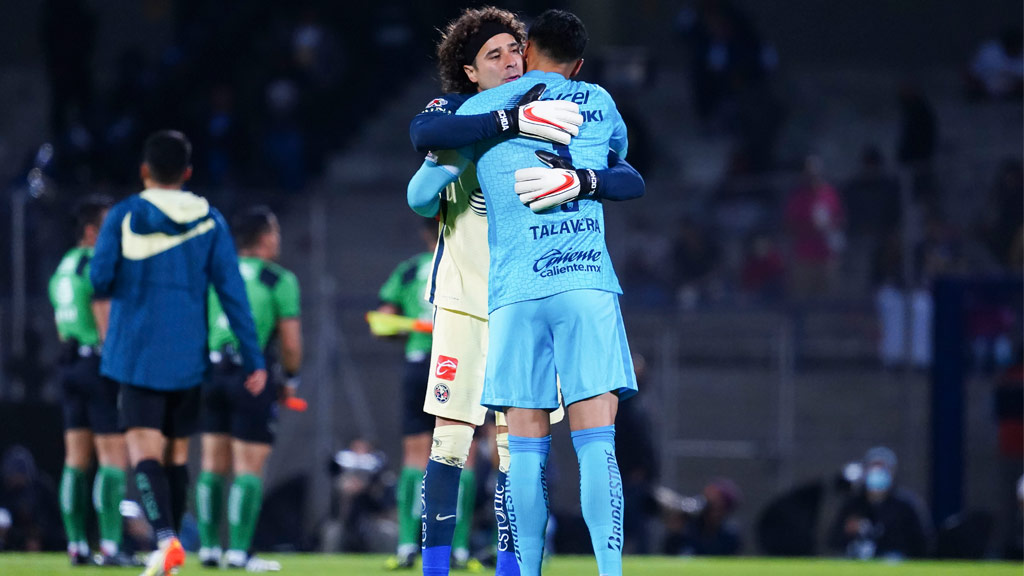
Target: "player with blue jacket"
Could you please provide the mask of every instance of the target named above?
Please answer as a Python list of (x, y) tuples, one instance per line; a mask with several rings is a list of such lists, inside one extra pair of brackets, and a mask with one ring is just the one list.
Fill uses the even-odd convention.
[(266, 372), (231, 236), (222, 216), (203, 198), (181, 189), (191, 175), (191, 144), (181, 132), (160, 131), (147, 138), (140, 173), (146, 189), (116, 204), (110, 211), (98, 238), (90, 273), (96, 296), (111, 299), (110, 319), (100, 373), (120, 384), (120, 416), (144, 509), (157, 534), (159, 549), (150, 557), (144, 576), (165, 575), (184, 563), (185, 553), (176, 535), (187, 499), (188, 477), (187, 469), (188, 439), (197, 429), (199, 409), (199, 388), (207, 369), (207, 290), (212, 284), (240, 344), (240, 351), (248, 376), (244, 387), (257, 396), (266, 384)]
[(525, 575), (540, 574), (547, 510), (544, 474), (550, 442), (548, 412), (558, 406), (556, 375), (560, 376), (581, 472), (581, 500), (601, 574), (621, 574), (622, 512), (621, 480), (614, 454), (614, 421), (618, 401), (636, 393), (636, 385), (618, 303), (619, 285), (606, 250), (602, 207), (586, 184), (588, 173), (571, 168), (573, 164), (599, 169), (606, 166), (609, 149), (625, 155), (626, 129), (611, 97), (599, 86), (570, 80), (580, 69), (587, 34), (578, 18), (567, 12), (550, 9), (535, 20), (529, 32), (526, 54), (528, 72), (521, 79), (478, 94), (462, 105), (456, 114), (470, 116), (507, 109), (538, 83), (547, 84), (546, 98), (577, 102), (585, 121), (568, 146), (524, 139), (493, 138), (463, 150), (460, 157), (439, 163), (433, 173), (449, 172), (451, 182), (472, 161), (486, 199), (490, 249), (489, 296), (490, 339), (483, 404), (507, 411), (511, 454), (509, 508), (521, 571)]

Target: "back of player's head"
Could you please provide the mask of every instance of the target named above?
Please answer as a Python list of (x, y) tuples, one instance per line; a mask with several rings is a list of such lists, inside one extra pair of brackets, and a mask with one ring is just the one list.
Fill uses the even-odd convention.
[(446, 26), (437, 48), (438, 68), (443, 92), (466, 93), (476, 93), (477, 85), (468, 78), (463, 68), (464, 65), (472, 65), (481, 46), (498, 33), (510, 33), (521, 45), (525, 40), (526, 36), (524, 24), (512, 12), (491, 6), (477, 9), (465, 9), (461, 15)]
[(145, 141), (143, 157), (143, 161), (149, 168), (150, 177), (155, 181), (162, 184), (175, 184), (182, 180), (190, 166), (192, 146), (187, 137), (182, 132), (171, 130), (163, 130), (150, 135)]
[(556, 62), (561, 63), (572, 63), (582, 58), (588, 41), (588, 34), (582, 21), (574, 14), (565, 10), (549, 9), (537, 17), (531, 24), (528, 34), (528, 39), (531, 45)]
[(104, 195), (90, 195), (80, 201), (75, 205), (74, 214), (76, 229), (76, 238), (80, 239), (84, 236), (86, 227), (90, 225), (100, 227), (106, 212), (113, 204), (112, 198)]
[(247, 249), (255, 246), (263, 235), (272, 231), (277, 218), (268, 206), (262, 205), (257, 205), (248, 208), (235, 215), (232, 221), (231, 228), (238, 249)]

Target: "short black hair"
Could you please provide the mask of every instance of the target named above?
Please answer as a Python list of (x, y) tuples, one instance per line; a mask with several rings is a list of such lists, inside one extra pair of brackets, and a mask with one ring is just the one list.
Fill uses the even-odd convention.
[(574, 14), (565, 10), (549, 9), (537, 17), (529, 27), (528, 40), (550, 58), (560, 63), (569, 63), (578, 60), (582, 57), (588, 41), (588, 34), (582, 21)]
[(148, 165), (152, 179), (159, 183), (170, 184), (180, 181), (190, 165), (192, 146), (187, 137), (181, 132), (173, 130), (163, 130), (152, 134), (145, 140), (143, 162)]
[(81, 240), (84, 235), (86, 226), (93, 225), (99, 227), (102, 223), (105, 211), (109, 210), (114, 203), (112, 197), (97, 194), (88, 196), (79, 201), (74, 208), (74, 215), (76, 230), (76, 238)]
[(268, 206), (262, 205), (257, 205), (248, 208), (236, 214), (232, 220), (231, 227), (237, 248), (246, 249), (255, 246), (263, 235), (271, 231), (272, 223), (276, 220), (276, 216)]

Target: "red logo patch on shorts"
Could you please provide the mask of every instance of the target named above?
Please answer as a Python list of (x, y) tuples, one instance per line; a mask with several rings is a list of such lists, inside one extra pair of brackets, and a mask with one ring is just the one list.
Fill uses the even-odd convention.
[(457, 372), (458, 359), (440, 355), (439, 355), (435, 369), (435, 376), (444, 380), (453, 381)]

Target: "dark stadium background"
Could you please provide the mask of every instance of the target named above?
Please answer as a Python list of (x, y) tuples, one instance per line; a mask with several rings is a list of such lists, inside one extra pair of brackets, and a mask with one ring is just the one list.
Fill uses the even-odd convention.
[[(632, 349), (646, 359), (647, 372), (623, 442), (634, 441), (666, 507), (678, 496), (697, 496), (712, 478), (730, 477), (743, 493), (737, 512), (746, 554), (765, 553), (755, 526), (766, 505), (793, 488), (812, 483), (823, 495), (813, 530), (817, 552), (839, 497), (836, 475), (873, 445), (888, 445), (899, 454), (899, 482), (923, 496), (938, 527), (958, 513), (980, 511), (992, 515), (988, 553), (1000, 550), (1012, 527), (1021, 443), (1000, 444), (1000, 426), (1020, 425), (1021, 330), (1022, 120), (1021, 96), (990, 97), (969, 76), (978, 47), (1022, 23), (1020, 0), (737, 1), (725, 3), (582, 0), (574, 2), (502, 2), (527, 18), (555, 4), (577, 11), (592, 33), (583, 76), (608, 87), (630, 127), (630, 159), (648, 182), (644, 199), (606, 207), (609, 243), (625, 290), (622, 302)], [(0, 447), (28, 445), (42, 471), (57, 479), (61, 463), (59, 391), (53, 370), (57, 346), (44, 284), (74, 236), (69, 214), (76, 198), (97, 191), (121, 196), (136, 192), (140, 141), (155, 128), (183, 129), (196, 145), (194, 189), (227, 213), (253, 202), (269, 202), (282, 216), (284, 264), (302, 281), (306, 364), (302, 394), (312, 406), (305, 414), (287, 413), (267, 475), (268, 494), (285, 485), (301, 485), (298, 547), (318, 542), (330, 499), (329, 459), (357, 437), (367, 438), (398, 463), (397, 391), (401, 367), (400, 346), (371, 338), (362, 315), (376, 305), (376, 291), (397, 262), (421, 249), (403, 191), (421, 159), (408, 144), (408, 120), (439, 92), (431, 54), (438, 27), (457, 14), (463, 2), (85, 1), (85, 13), (61, 12), (77, 2), (4, 0), (0, 12)], [(836, 274), (826, 289), (799, 290), (784, 213), (809, 156), (845, 202), (846, 220)], [(732, 5), (732, 28), (752, 58), (726, 79), (696, 79), (695, 65), (705, 60), (703, 5)], [(563, 550), (579, 550), (581, 526), (573, 452), (563, 425), (555, 434), (553, 497)], [(861, 197), (858, 176), (865, 147), (876, 148), (885, 176)], [(894, 335), (892, 325), (925, 321), (916, 335)], [(652, 550), (667, 528), (652, 515)], [(924, 351), (908, 361), (900, 342)]]

